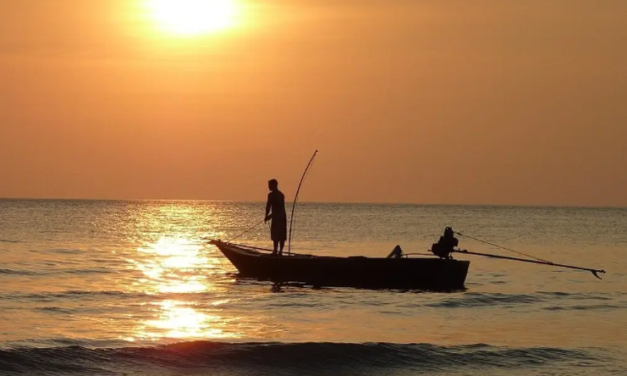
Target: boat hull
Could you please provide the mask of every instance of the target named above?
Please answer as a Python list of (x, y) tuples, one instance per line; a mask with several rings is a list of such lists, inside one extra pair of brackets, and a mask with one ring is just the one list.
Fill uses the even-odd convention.
[(328, 286), (341, 287), (352, 287), (374, 289), (409, 289), (448, 290), (463, 289), (470, 261), (433, 258), (378, 258), (356, 257), (332, 257), (301, 255), (283, 256), (279, 257), (261, 253), (254, 250), (215, 240), (213, 243), (230, 261), (238, 269), (240, 277), (277, 282), (298, 282), (318, 287)]

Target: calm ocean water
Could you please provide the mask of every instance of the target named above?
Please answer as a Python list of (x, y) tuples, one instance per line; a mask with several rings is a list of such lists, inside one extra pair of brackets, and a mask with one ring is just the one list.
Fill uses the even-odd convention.
[[(386, 256), (398, 243), (407, 252), (425, 252), (448, 225), (471, 236), (560, 263), (607, 269), (602, 281), (585, 272), (469, 256), (457, 256), (472, 260), (465, 291), (449, 293), (386, 291), (288, 286), (277, 290), (267, 283), (238, 279), (234, 268), (205, 238), (229, 239), (263, 218), (264, 203), (188, 201), (110, 201), (0, 200), (0, 375), (62, 375), (360, 375), (380, 374), (391, 375), (627, 375), (627, 368), (627, 209), (461, 206), (301, 204), (297, 210), (292, 251), (329, 255)], [(270, 246), (268, 226), (260, 226), (236, 240), (246, 244)], [(461, 247), (475, 251), (513, 255), (494, 247), (461, 237)]]

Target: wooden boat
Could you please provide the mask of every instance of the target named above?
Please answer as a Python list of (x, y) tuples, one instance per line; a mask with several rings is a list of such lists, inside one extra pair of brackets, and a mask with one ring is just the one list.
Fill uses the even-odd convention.
[(410, 257), (394, 251), (388, 258), (372, 258), (360, 256), (348, 257), (337, 257), (294, 254), (279, 256), (268, 254), (269, 250), (214, 240), (209, 243), (216, 246), (230, 261), (237, 268), (240, 277), (283, 283), (290, 282), (297, 282), (318, 287), (330, 286), (339, 287), (350, 287), (374, 289), (407, 289), (448, 290), (463, 289), (470, 262), (448, 258), (424, 257)]

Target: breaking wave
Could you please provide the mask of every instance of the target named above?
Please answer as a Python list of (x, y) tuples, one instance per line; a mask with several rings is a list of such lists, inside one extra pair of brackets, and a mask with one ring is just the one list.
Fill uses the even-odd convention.
[(515, 370), (552, 365), (594, 364), (604, 360), (587, 350), (542, 347), (526, 348), (505, 348), (482, 344), (446, 347), (427, 344), (400, 344), (378, 343), (353, 344), (347, 343), (230, 343), (198, 341), (151, 347), (90, 348), (78, 345), (44, 348), (22, 347), (0, 351), (0, 374), (36, 374), (40, 375), (79, 374), (102, 375), (173, 374), (255, 375), (260, 374), (286, 375), (293, 374), (307, 375), (320, 374), (399, 374), (419, 371), (442, 372), (471, 367), (476, 370), (487, 369)]

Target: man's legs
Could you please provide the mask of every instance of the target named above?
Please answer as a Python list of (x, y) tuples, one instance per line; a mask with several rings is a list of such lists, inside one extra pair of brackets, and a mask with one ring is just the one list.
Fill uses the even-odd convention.
[[(274, 248), (272, 255), (277, 255), (278, 248), (279, 242), (279, 241), (274, 240), (273, 243), (273, 250)], [(281, 249), (282, 251), (282, 246)]]
[[(280, 248), (279, 255), (283, 255), (282, 254), (284, 248), (285, 242), (285, 240), (282, 240), (278, 243), (280, 243)], [(276, 250), (276, 245), (275, 248)]]

